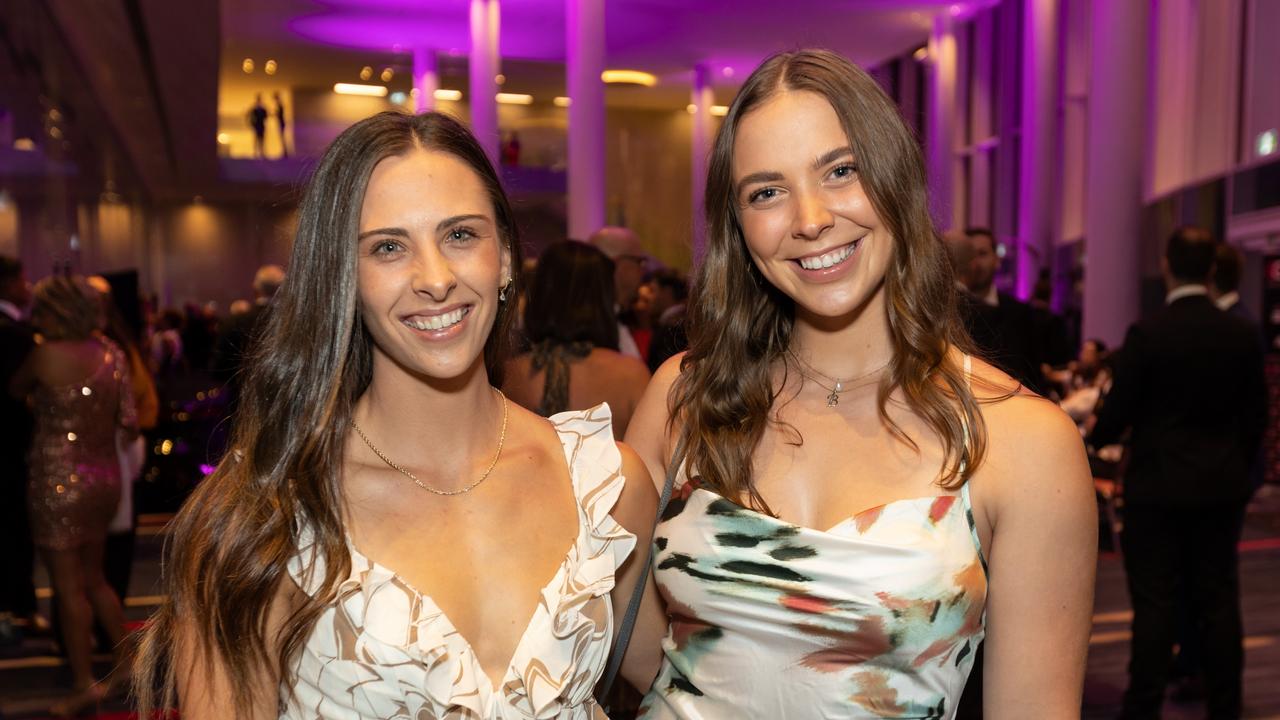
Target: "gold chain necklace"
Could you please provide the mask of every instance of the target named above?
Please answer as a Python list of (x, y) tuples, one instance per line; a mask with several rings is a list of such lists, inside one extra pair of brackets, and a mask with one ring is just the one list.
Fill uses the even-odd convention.
[(376, 455), (389, 466), (411, 479), (417, 486), (434, 494), (444, 496), (454, 496), (464, 494), (472, 490), (485, 481), (496, 465), (502, 453), (507, 429), (508, 413), (508, 403), (504, 394), (498, 388), (493, 389), (500, 396), (503, 407), (503, 416), (499, 440), (494, 458), (479, 479), (462, 489), (451, 491), (440, 490), (427, 485), (411, 472), (393, 461), (373, 444), (353, 419), (352, 427), (361, 438)]
[[(797, 365), (797, 370), (804, 377), (812, 381), (820, 387), (830, 392), (827, 398), (827, 407), (836, 407), (839, 402), (839, 394), (851, 389), (848, 385), (856, 381), (870, 376), (886, 368), (890, 361), (886, 362), (879, 366), (863, 373), (847, 379), (837, 379), (824, 374), (802, 359), (793, 351), (788, 348), (787, 352)], [(832, 385), (828, 385), (819, 380), (818, 376), (832, 383)]]

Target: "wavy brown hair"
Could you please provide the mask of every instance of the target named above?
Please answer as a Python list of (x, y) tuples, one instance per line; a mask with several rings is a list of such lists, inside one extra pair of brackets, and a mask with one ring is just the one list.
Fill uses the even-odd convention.
[[(302, 201), (287, 279), (274, 299), (262, 335), (250, 354), (250, 365), (232, 432), (232, 454), (197, 488), (170, 525), (162, 580), (165, 599), (143, 635), (134, 683), (142, 718), (175, 702), (177, 675), (173, 660), (183, 642), (201, 650), (205, 665), (223, 668), (232, 687), (237, 716), (248, 715), (257, 676), (272, 669), (288, 686), (294, 658), (350, 568), (339, 475), (353, 408), (371, 380), (371, 340), (358, 312), (357, 237), (362, 204), (372, 170), (381, 160), (420, 148), (454, 155), (476, 172), (489, 193), (500, 235), (515, 268), (521, 267), (520, 248), (509, 202), (485, 152), (462, 124), (447, 115), (384, 112), (353, 125), (335, 140), (319, 162)], [(299, 532), (304, 525), (314, 533), (317, 561), (325, 568), (319, 590), (289, 614), (277, 636), (268, 637), (267, 612), (281, 582), (288, 582), (286, 564), (298, 550)], [(501, 368), (510, 348), (515, 303), (503, 303), (484, 347), (484, 360), (491, 384), (501, 386)]]
[(953, 275), (948, 254), (928, 215), (926, 183), (919, 145), (892, 102), (870, 76), (837, 54), (822, 50), (803, 50), (772, 55), (750, 75), (730, 106), (712, 148), (705, 199), (708, 233), (707, 254), (698, 270), (689, 306), (689, 348), (670, 396), (672, 424), (679, 423), (688, 465), (704, 485), (730, 499), (745, 498), (752, 507), (771, 512), (753, 484), (752, 455), (770, 421), (770, 412), (782, 389), (773, 383), (771, 368), (789, 349), (795, 314), (794, 303), (764, 279), (749, 256), (734, 196), (732, 157), (738, 126), (749, 113), (782, 91), (808, 91), (826, 98), (838, 116), (858, 164), (860, 180), (875, 211), (894, 239), (894, 250), (883, 284), (894, 354), (876, 391), (880, 419), (897, 439), (916, 449), (918, 445), (887, 415), (889, 397), (898, 392), (910, 410), (925, 420), (941, 441), (946, 455), (937, 483), (953, 490), (982, 462), (986, 444), (985, 424), (962, 368), (947, 354), (952, 347), (968, 350), (971, 346), (957, 313)]

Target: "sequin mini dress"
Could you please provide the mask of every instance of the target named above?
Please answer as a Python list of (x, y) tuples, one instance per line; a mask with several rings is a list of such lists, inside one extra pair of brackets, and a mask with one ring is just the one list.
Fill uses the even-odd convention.
[(135, 407), (130, 390), (126, 356), (117, 345), (99, 338), (102, 349), (101, 361), (88, 378), (78, 383), (55, 386), (38, 385), (32, 394), (35, 429), (29, 457), (28, 505), (34, 544), (61, 551), (104, 539), (121, 495), (121, 474), (116, 442), (118, 429), (136, 427)]

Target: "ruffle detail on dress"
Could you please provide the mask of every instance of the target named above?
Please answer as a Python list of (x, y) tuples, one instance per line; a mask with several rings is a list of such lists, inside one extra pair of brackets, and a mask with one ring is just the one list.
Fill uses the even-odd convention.
[(573, 707), (590, 702), (593, 686), (602, 673), (612, 644), (613, 622), (610, 592), (615, 586), (615, 572), (635, 548), (637, 538), (609, 515), (626, 485), (621, 466), (621, 455), (613, 438), (611, 410), (605, 403), (591, 409), (557, 414), (549, 418), (562, 442), (579, 510), (579, 533), (555, 579), (543, 589), (541, 602), (525, 634), (556, 638), (556, 643), (543, 646), (522, 642), (512, 659), (511, 670), (522, 681), (503, 688), (512, 704), (528, 703), (528, 709), (538, 720), (557, 717), (565, 706)]
[[(348, 539), (352, 573), (341, 584), (331, 611), (324, 614), (308, 641), (298, 678), (310, 687), (304, 694), (341, 685), (341, 701), (326, 691), (322, 700), (378, 717), (419, 717), (419, 710), (426, 709), (425, 717), (452, 717), (451, 712), (465, 707), (470, 717), (539, 720), (591, 714), (593, 688), (602, 673), (612, 644), (613, 622), (610, 592), (615, 587), (614, 574), (635, 547), (636, 538), (609, 515), (625, 485), (607, 404), (585, 411), (561, 413), (550, 418), (562, 443), (578, 508), (578, 534), (552, 579), (544, 588), (494, 697), (472, 649), (436, 604), (392, 571), (360, 553)], [(288, 571), (300, 588), (314, 595), (322, 583), (325, 565), (315, 553), (312, 530), (304, 525), (298, 531), (298, 552), (288, 563)], [(364, 680), (347, 682), (354, 674)]]

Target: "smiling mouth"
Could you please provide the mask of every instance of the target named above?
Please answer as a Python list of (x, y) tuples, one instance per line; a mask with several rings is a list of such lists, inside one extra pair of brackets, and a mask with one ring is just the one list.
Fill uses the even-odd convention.
[(813, 256), (797, 259), (796, 262), (803, 268), (807, 270), (820, 270), (838, 265), (846, 261), (853, 253), (860, 244), (860, 240), (851, 243), (818, 256)]
[(471, 310), (471, 306), (465, 306), (446, 313), (430, 316), (416, 316), (405, 318), (402, 322), (411, 328), (422, 331), (437, 331), (449, 328), (459, 323)]

